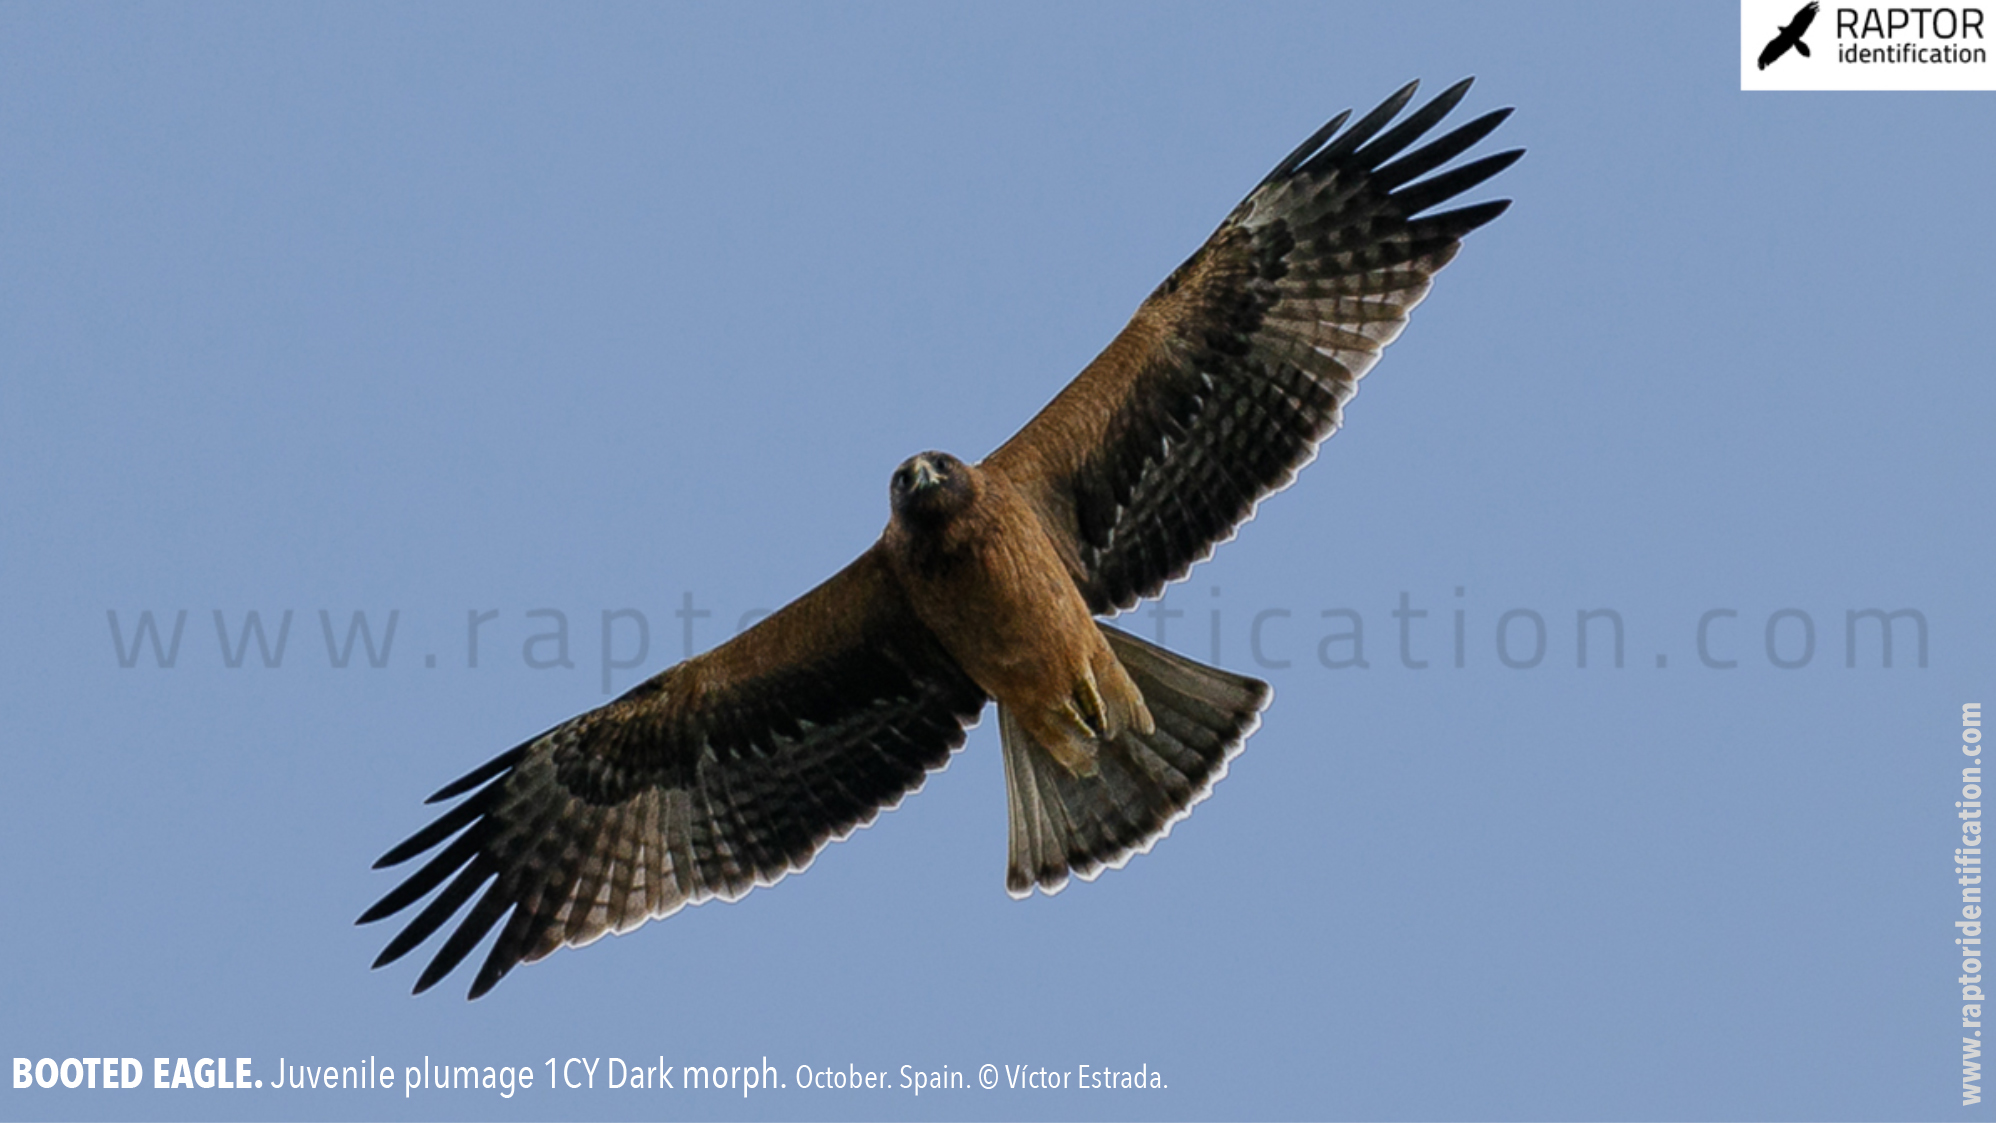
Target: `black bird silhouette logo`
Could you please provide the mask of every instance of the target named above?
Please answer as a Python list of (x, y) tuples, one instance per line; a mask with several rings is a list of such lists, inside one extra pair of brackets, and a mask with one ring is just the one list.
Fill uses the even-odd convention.
[(1817, 14), (1819, 5), (1816, 0), (1812, 0), (1797, 11), (1787, 26), (1779, 28), (1777, 36), (1766, 44), (1758, 58), (1758, 68), (1764, 70), (1772, 63), (1782, 57), (1791, 47), (1805, 57), (1810, 57), (1810, 50), (1802, 38)]

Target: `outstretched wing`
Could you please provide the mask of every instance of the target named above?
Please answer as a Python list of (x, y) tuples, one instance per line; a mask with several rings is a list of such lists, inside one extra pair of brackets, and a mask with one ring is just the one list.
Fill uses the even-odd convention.
[(729, 643), (659, 674), (607, 705), (574, 718), (487, 763), (431, 797), (431, 802), (473, 793), (375, 864), (392, 866), (451, 840), (444, 849), (366, 912), (360, 923), (381, 919), (446, 886), (385, 948), (375, 966), (393, 962), (428, 937), (485, 889), (418, 979), (418, 994), (448, 973), (510, 912), (471, 987), (470, 998), (481, 996), (518, 963), (626, 930), (715, 896), (730, 900), (806, 867), (825, 845), (872, 821), (948, 762), (987, 698), (917, 620), (875, 547), (829, 580)]
[(1459, 247), (1461, 236), (1502, 214), (1509, 201), (1490, 202), (1434, 214), (1423, 213), (1495, 175), (1523, 153), (1505, 151), (1421, 180), (1489, 134), (1510, 112), (1494, 111), (1400, 156), (1459, 102), (1470, 84), (1466, 79), (1383, 133), (1413, 95), (1412, 83), (1341, 134), (1341, 114), (1278, 165), (1203, 245), (1146, 300), (1118, 338), (1036, 417), (984, 463), (1009, 477), (1034, 502), (1096, 614), (1128, 608), (1183, 575), (1249, 517), (1258, 499), (1286, 485), (1340, 423), (1342, 405)]

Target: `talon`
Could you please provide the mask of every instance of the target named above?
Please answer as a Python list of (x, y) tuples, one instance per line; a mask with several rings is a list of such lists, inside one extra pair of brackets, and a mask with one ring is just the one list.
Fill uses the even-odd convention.
[(1074, 697), (1069, 699), (1065, 707), (1071, 718), (1096, 740), (1105, 741), (1111, 739), (1110, 725), (1105, 705), (1091, 675), (1084, 669), (1084, 676)]

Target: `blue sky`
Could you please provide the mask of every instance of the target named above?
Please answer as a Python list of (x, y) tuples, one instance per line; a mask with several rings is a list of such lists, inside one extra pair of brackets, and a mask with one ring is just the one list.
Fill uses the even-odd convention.
[[(1960, 1104), (1956, 825), (1960, 704), (1991, 699), (1990, 482), (1980, 443), (1996, 418), (1991, 94), (1740, 94), (1735, 5), (1598, 5), (273, 7), (36, 5), (0, 10), (0, 705), (11, 733), (0, 800), (4, 1057), (245, 1057), (271, 1083), (283, 1064), (538, 1066), (528, 1091), (0, 1090), (0, 1117), (1978, 1118)], [(1467, 114), (1518, 107), (1486, 148), (1530, 153), (1478, 195), (1517, 203), (1467, 243), (1300, 482), (1130, 628), (1272, 682), (1276, 703), (1216, 794), (1148, 856), (1049, 900), (1005, 896), (1003, 777), (991, 720), (922, 792), (785, 883), (522, 968), (476, 1004), (459, 976), (413, 999), (414, 965), (367, 970), (390, 929), (351, 923), (394, 880), (368, 863), (428, 819), (419, 800), (448, 779), (605, 697), (604, 613), (633, 608), (649, 623), (641, 669), (608, 668), (614, 692), (798, 594), (865, 548), (885, 521), (891, 468), (926, 447), (983, 456), (1058, 390), (1266, 170), (1333, 112), (1473, 74)], [(550, 1090), (548, 1058), (888, 1071), (887, 1092)], [(976, 1073), (982, 1065), (1159, 1071), (1167, 1089), (903, 1091), (900, 1069)], [(289, 639), (279, 666), (229, 665), (249, 610)], [(174, 666), (130, 648), (142, 612), (166, 631), (186, 612)], [(386, 656), (336, 655), (357, 610)], [(1888, 669), (1868, 609), (1919, 613), (1900, 620)], [(610, 633), (609, 660), (633, 663), (640, 639), (628, 616)], [(469, 667), (468, 617), (494, 611)]]

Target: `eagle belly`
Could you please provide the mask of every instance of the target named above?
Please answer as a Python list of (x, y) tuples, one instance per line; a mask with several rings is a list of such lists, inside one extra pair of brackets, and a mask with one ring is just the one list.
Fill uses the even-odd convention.
[(1108, 645), (1038, 518), (1005, 480), (987, 472), (980, 481), (976, 499), (942, 526), (906, 534), (895, 552), (912, 607), (966, 672), (1072, 775), (1092, 775), (1098, 746), (1129, 728), (1148, 733), (1153, 723), (1140, 691)]

